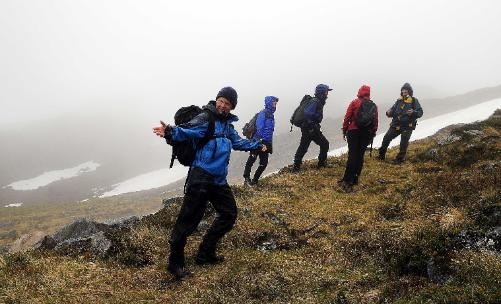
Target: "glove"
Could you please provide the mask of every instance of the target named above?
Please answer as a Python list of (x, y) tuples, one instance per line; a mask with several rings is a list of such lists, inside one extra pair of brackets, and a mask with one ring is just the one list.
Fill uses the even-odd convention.
[(267, 152), (271, 154), (272, 154), (273, 149), (272, 147), (272, 143), (267, 141), (263, 141), (263, 144), (265, 144), (267, 148), (267, 149), (266, 153)]
[(346, 141), (346, 134), (347, 134), (346, 130), (343, 130), (343, 140)]

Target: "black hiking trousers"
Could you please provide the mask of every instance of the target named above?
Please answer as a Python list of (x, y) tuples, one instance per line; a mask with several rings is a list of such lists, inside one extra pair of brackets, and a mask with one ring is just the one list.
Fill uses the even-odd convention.
[(259, 165), (254, 174), (253, 181), (256, 183), (266, 168), (268, 164), (269, 154), (266, 150), (266, 152), (258, 151), (251, 151), (246, 163), (243, 175), (244, 178), (250, 178), (251, 170), (257, 158), (259, 157)]
[(320, 147), (320, 151), (318, 157), (318, 166), (326, 166), (327, 154), (329, 150), (329, 143), (325, 136), (322, 133), (320, 129), (313, 129), (301, 128), (302, 135), (299, 146), (295, 154), (294, 161), (294, 167), (300, 168), (298, 167), (302, 164), (302, 160), (308, 149), (312, 141)]
[(372, 138), (370, 132), (363, 130), (355, 129), (347, 132), (348, 152), (348, 158), (344, 175), (343, 179), (347, 184), (351, 185), (358, 184), (358, 179), (361, 174), (364, 162), (364, 155), (367, 148)]
[(398, 129), (398, 130), (394, 127), (390, 127), (384, 136), (381, 146), (379, 150), (379, 158), (384, 159), (388, 147), (391, 141), (401, 134), (400, 146), (399, 152), (396, 157), (396, 161), (403, 162), (405, 159), (406, 154), (411, 135), (412, 135), (413, 129)]
[(176, 266), (185, 267), (184, 249), (188, 237), (194, 232), (201, 220), (206, 210), (209, 201), (217, 212), (216, 218), (206, 233), (199, 247), (198, 253), (207, 256), (215, 255), (216, 247), (218, 242), (226, 233), (232, 229), (237, 217), (237, 209), (235, 200), (231, 189), (228, 184), (222, 185), (217, 185), (206, 183), (188, 183), (182, 207), (179, 213), (169, 241), (170, 245), (169, 265)]

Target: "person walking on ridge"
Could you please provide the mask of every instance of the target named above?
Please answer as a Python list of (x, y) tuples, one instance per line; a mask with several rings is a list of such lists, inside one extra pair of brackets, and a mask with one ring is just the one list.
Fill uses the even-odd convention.
[(323, 119), (323, 109), (325, 105), (328, 94), (332, 89), (327, 85), (323, 84), (318, 84), (315, 89), (315, 97), (312, 98), (304, 108), (304, 121), (301, 127), (301, 138), (300, 143), (295, 154), (292, 172), (299, 172), (302, 162), (302, 160), (308, 149), (312, 141), (320, 147), (318, 158), (317, 168), (323, 168), (327, 166), (327, 153), (329, 150), (329, 143), (321, 131), (321, 123)]
[(358, 184), (364, 162), (364, 155), (367, 147), (377, 132), (378, 124), (378, 119), (377, 106), (370, 99), (370, 87), (366, 85), (362, 85), (358, 91), (357, 98), (350, 102), (345, 115), (342, 129), (343, 133), (343, 137), (348, 143), (348, 158), (343, 178), (338, 182), (347, 193), (353, 191), (353, 186)]
[[(266, 96), (264, 101), (265, 107), (258, 115), (256, 121), (256, 131), (253, 136), (253, 139), (262, 141), (262, 143), (268, 148), (265, 152), (257, 150), (258, 151), (251, 151), (246, 163), (243, 175), (244, 179), (244, 185), (249, 186), (257, 185), (259, 179), (266, 168), (268, 163), (269, 154), (272, 154), (272, 143), (275, 124), (274, 114), (279, 98), (272, 96)], [(259, 156), (259, 165), (254, 174), (252, 180), (250, 177), (252, 167)]]

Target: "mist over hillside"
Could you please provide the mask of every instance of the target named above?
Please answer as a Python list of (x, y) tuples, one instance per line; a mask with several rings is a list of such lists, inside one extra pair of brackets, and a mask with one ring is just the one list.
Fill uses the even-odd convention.
[[(0, 141), (2, 145), (2, 151), (0, 155), (0, 166), (2, 170), (0, 177), (0, 200), (3, 204), (75, 200), (82, 200), (110, 190), (113, 185), (138, 175), (167, 167), (171, 154), (169, 146), (152, 134), (151, 127), (157, 124), (155, 120), (146, 122), (139, 115), (137, 120), (126, 119), (105, 113), (98, 112), (91, 115), (67, 115), (60, 118), (38, 123), (31, 128), (28, 137), (25, 128), (16, 128), (0, 131)], [(430, 99), (422, 98), (416, 93), (424, 109), (424, 119), (450, 112), (501, 96), (501, 85), (443, 99)], [(279, 105), (276, 118), (277, 122), (286, 120), (285, 127), (278, 127), (274, 137), (274, 151), (265, 174), (290, 164), (299, 141), (300, 131), (297, 127), (290, 133), (288, 120), (293, 109)], [(57, 181), (35, 190), (25, 191), (16, 191), (5, 186), (15, 181), (32, 178), (48, 171), (69, 168), (88, 161), (94, 161), (100, 165), (97, 170), (71, 179)], [(331, 143), (330, 148), (334, 149), (343, 145), (340, 129), (344, 112), (340, 113), (329, 112), (326, 108), (322, 129)], [(240, 183), (244, 163), (248, 153), (232, 153), (229, 181)], [(383, 114), (386, 109), (390, 107), (395, 96), (387, 103), (378, 103), (380, 114), (380, 124), (379, 133), (387, 131), (389, 121)], [(243, 124), (251, 117), (253, 113), (241, 113), (238, 109), (234, 112), (242, 118), (235, 126), (239, 132)], [(318, 146), (312, 145), (305, 158), (315, 157), (318, 152)], [(334, 93), (326, 102), (341, 104)], [(170, 189), (178, 189), (183, 184), (175, 183)], [(159, 118), (167, 120), (170, 115), (163, 115)]]

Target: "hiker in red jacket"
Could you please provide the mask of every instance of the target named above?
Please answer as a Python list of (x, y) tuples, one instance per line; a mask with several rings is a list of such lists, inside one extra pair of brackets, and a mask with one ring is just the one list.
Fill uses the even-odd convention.
[(377, 106), (370, 99), (370, 87), (366, 85), (362, 85), (359, 90), (357, 96), (349, 105), (345, 115), (342, 129), (343, 133), (343, 138), (348, 141), (348, 158), (344, 175), (342, 179), (337, 181), (346, 192), (352, 192), (353, 186), (358, 184), (364, 161), (364, 154), (368, 145), (375, 135), (378, 127), (378, 117)]

